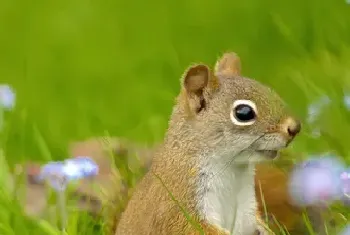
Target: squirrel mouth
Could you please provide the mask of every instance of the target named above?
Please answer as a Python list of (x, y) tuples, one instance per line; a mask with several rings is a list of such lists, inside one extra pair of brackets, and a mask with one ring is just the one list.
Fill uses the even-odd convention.
[(256, 152), (257, 152), (263, 156), (271, 159), (275, 159), (278, 155), (278, 151), (276, 150), (256, 150)]

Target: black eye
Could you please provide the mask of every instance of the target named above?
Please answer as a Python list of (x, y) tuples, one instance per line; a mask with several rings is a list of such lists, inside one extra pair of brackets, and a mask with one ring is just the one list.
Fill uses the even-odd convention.
[(253, 101), (249, 100), (235, 100), (233, 103), (232, 107), (233, 107), (230, 112), (230, 118), (233, 123), (234, 124), (240, 126), (248, 126), (254, 124), (256, 120), (257, 114), (258, 113), (256, 105)]
[(235, 107), (234, 108), (234, 113), (237, 120), (243, 122), (248, 122), (254, 120), (256, 116), (256, 114), (253, 108), (247, 104), (240, 104)]

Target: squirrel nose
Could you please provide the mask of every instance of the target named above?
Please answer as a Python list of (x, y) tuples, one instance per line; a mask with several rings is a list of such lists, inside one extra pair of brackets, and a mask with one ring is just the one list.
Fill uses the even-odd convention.
[(290, 117), (286, 119), (284, 123), (284, 127), (283, 127), (285, 132), (288, 136), (292, 138), (296, 136), (300, 131), (301, 129), (301, 125), (300, 121)]

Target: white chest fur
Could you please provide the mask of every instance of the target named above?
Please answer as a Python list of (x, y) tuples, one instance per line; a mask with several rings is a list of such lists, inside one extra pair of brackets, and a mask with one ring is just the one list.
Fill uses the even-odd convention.
[(243, 167), (232, 164), (229, 165), (216, 162), (215, 164), (206, 164), (201, 169), (202, 172), (198, 186), (198, 207), (200, 215), (207, 222), (228, 231), (230, 234), (239, 235), (253, 235), (257, 228), (256, 217), (256, 212), (257, 206), (254, 185), (254, 180), (255, 166), (251, 165)]

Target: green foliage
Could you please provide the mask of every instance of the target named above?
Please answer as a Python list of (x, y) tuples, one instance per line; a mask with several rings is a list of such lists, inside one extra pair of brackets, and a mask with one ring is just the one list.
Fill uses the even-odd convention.
[[(228, 50), (236, 51), (242, 59), (244, 75), (260, 80), (276, 89), (301, 119), (305, 120), (309, 103), (323, 94), (328, 94), (335, 104), (324, 110), (316, 125), (321, 126), (323, 135), (316, 140), (308, 135), (310, 127), (305, 126), (305, 132), (291, 147), (296, 156), (302, 158), (307, 154), (333, 150), (350, 162), (347, 140), (350, 138), (349, 113), (342, 104), (342, 92), (350, 87), (350, 6), (341, 0), (309, 1), (297, 0), (288, 2), (275, 0), (217, 1), (182, 0), (174, 1), (151, 0), (147, 1), (105, 0), (98, 1), (78, 0), (47, 1), (3, 0), (0, 5), (0, 83), (7, 83), (13, 86), (17, 93), (17, 105), (14, 113), (6, 113), (6, 127), (1, 136), (2, 146), (10, 166), (18, 162), (30, 160), (46, 161), (52, 158), (56, 160), (66, 158), (68, 142), (74, 140), (103, 135), (107, 131), (113, 136), (124, 136), (133, 140), (153, 143), (162, 139), (174, 99), (179, 89), (179, 79), (185, 68), (192, 62), (204, 62), (212, 65), (221, 53)], [(44, 222), (38, 222), (24, 216), (17, 202), (12, 200), (12, 196), (3, 185), (0, 196), (0, 234), (57, 234), (56, 229)], [(96, 234), (89, 228), (78, 233), (77, 222), (71, 222), (70, 234)], [(4, 182), (6, 169), (1, 168), (0, 181)], [(72, 214), (70, 218), (78, 218)]]

